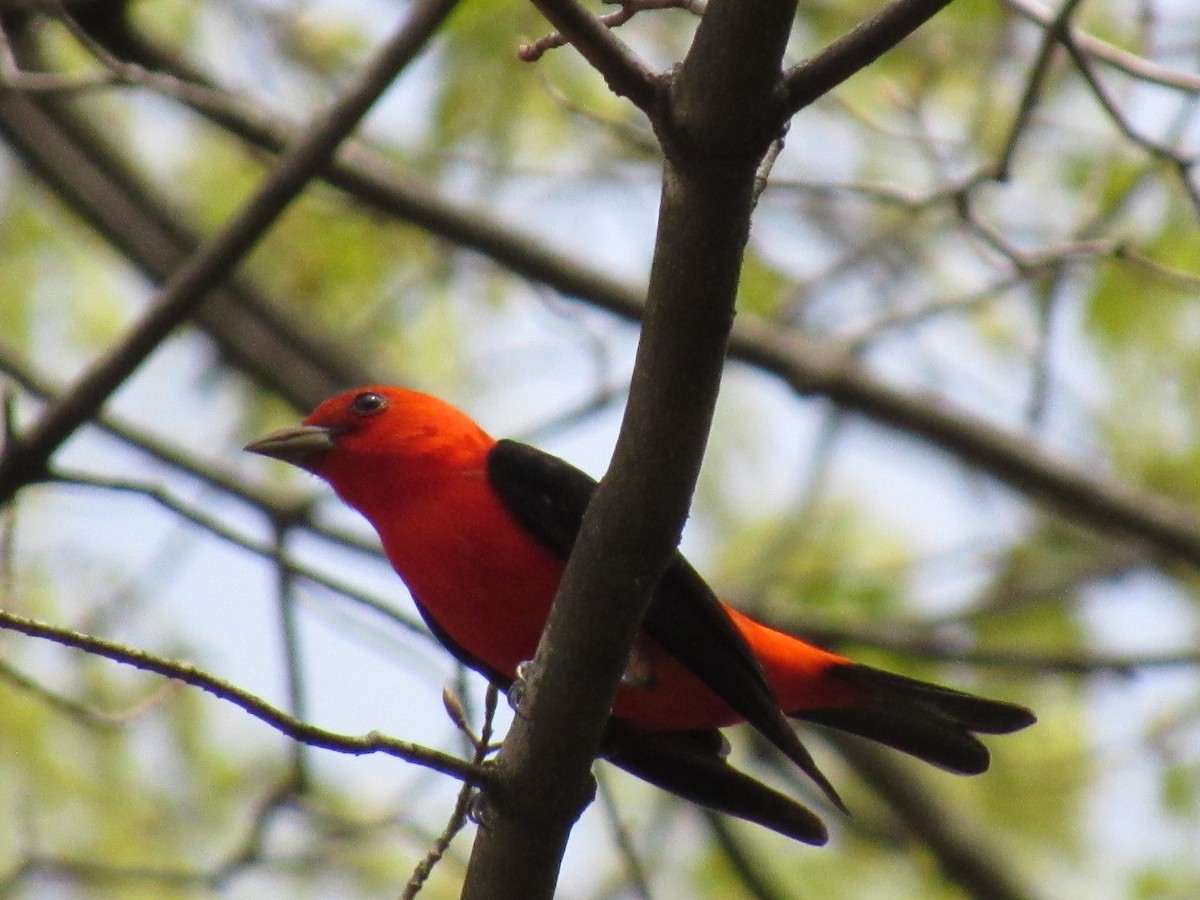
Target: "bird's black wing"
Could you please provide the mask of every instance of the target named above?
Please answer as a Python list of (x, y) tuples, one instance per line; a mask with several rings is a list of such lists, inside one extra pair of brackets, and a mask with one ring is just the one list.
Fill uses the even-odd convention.
[[(662, 646), (811, 777), (839, 808), (845, 808), (832, 786), (821, 773), (788, 722), (755, 655), (706, 583), (678, 552), (656, 589), (643, 624), (644, 632)], [(489, 452), (487, 466), (488, 481), (514, 519), (541, 544), (564, 561), (569, 556), (597, 483), (590, 476), (559, 458), (519, 442), (501, 440)]]

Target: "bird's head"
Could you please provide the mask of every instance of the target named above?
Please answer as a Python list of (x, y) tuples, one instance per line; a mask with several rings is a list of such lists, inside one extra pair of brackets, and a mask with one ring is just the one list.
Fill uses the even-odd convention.
[(324, 478), (339, 488), (351, 480), (393, 478), (401, 474), (418, 475), (425, 465), (480, 465), (494, 442), (467, 415), (435, 397), (402, 388), (369, 385), (324, 401), (298, 425), (273, 432), (246, 445), (245, 450), (293, 464)]

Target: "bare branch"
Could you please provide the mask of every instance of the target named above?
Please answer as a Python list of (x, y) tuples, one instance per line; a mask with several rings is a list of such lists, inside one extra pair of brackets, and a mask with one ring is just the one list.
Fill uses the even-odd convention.
[[(610, 29), (624, 25), (640, 12), (652, 10), (683, 9), (698, 15), (703, 15), (704, 4), (699, 0), (622, 0), (615, 0), (620, 7), (613, 12), (599, 16), (597, 20)], [(524, 62), (534, 62), (540, 59), (547, 51), (570, 44), (569, 39), (560, 32), (553, 32), (536, 40), (520, 45), (518, 49), (518, 57)]]
[[(274, 528), (274, 538), (271, 549), (273, 566), (275, 571), (275, 601), (282, 646), (283, 667), (285, 675), (289, 715), (301, 721), (308, 719), (306, 682), (300, 640), (300, 630), (296, 605), (295, 576), (287, 555), (287, 542), (291, 529), (290, 524), (277, 522)], [(305, 744), (297, 742), (292, 747), (291, 767), (292, 775), (297, 791), (304, 792), (310, 784), (309, 755)]]
[[(302, 524), (319, 536), (337, 545), (377, 559), (384, 559), (377, 542), (365, 540), (355, 533), (310, 522), (309, 509), (313, 501), (307, 498), (283, 497), (276, 493), (256, 488), (227, 471), (125, 422), (103, 413), (92, 419), (91, 424), (184, 475), (253, 507), (275, 523)], [(32, 395), (44, 399), (52, 399), (60, 396), (61, 390), (41, 373), (37, 372), (11, 348), (0, 342), (0, 370)], [(152, 499), (190, 518), (190, 514), (174, 504), (157, 485), (134, 485), (127, 482), (119, 485), (91, 480), (92, 485), (142, 491)], [(232, 542), (261, 555), (260, 548), (233, 539)], [(209, 523), (195, 518), (196, 523), (210, 530)], [(83, 476), (76, 475), (83, 484)]]
[(487, 783), (487, 775), (479, 766), (439, 752), (374, 732), (358, 737), (332, 732), (299, 720), (246, 691), (200, 670), (190, 663), (171, 660), (110, 641), (0, 610), (0, 628), (43, 639), (188, 684), (231, 703), (285, 735), (308, 745), (351, 755), (384, 754), (439, 771), (478, 786)]
[(813, 102), (877, 59), (904, 39), (949, 4), (950, 0), (895, 0), (874, 17), (862, 23), (810, 59), (788, 70), (778, 92), (781, 122)]
[[(953, 453), (1013, 487), (1064, 510), (1083, 521), (1118, 530), (1171, 555), (1200, 554), (1200, 525), (1188, 512), (1125, 484), (1087, 474), (1008, 432), (942, 408), (933, 397), (912, 395), (889, 386), (858, 366), (836, 347), (822, 345), (741, 315), (735, 323), (730, 343), (730, 356), (777, 374), (802, 394), (821, 394), (885, 425), (905, 431)], [(627, 319), (638, 321), (643, 313), (640, 291), (539, 247), (510, 226), (494, 223), (441, 200), (411, 181), (397, 178), (382, 161), (358, 147), (350, 147), (328, 173), (329, 179), (361, 200), (455, 242), (471, 247), (515, 272)], [(200, 110), (262, 146), (275, 147), (288, 140), (288, 127), (229, 99), (221, 109)], [(1117, 245), (1107, 248), (1115, 256), (1194, 287), (1195, 274), (1168, 268), (1132, 249)], [(896, 196), (896, 203), (937, 202), (945, 192), (925, 197)], [(1095, 244), (1079, 251), (1097, 252), (1106, 248)], [(947, 190), (962, 191), (963, 183)]]
[(1143, 669), (1200, 667), (1200, 648), (1194, 647), (1174, 651), (1119, 654), (1084, 650), (1061, 651), (1006, 648), (981, 648), (973, 646), (972, 642), (930, 633), (929, 629), (903, 626), (851, 627), (802, 621), (776, 624), (783, 630), (798, 634), (820, 646), (845, 647), (852, 646), (882, 649), (906, 657), (960, 663), (978, 667), (991, 667), (1040, 676), (1055, 674), (1078, 675), (1109, 674), (1130, 676)]
[(235, 220), (173, 276), (140, 323), (117, 346), (90, 367), (71, 392), (52, 407), (35, 427), (0, 457), (0, 505), (8, 500), (21, 486), (42, 477), (51, 454), (83, 423), (88, 420), (161, 341), (204, 300), (209, 290), (232, 270), (312, 177), (331, 158), (339, 143), (351, 132), (384, 90), (424, 45), (454, 5), (455, 0), (428, 0), (378, 53), (357, 83), (344, 93), (285, 154)]
[(71, 33), (102, 68), (95, 72), (73, 75), (27, 70), (22, 67), (4, 23), (0, 23), (0, 86), (19, 92), (41, 94), (71, 94), (102, 88), (137, 87), (146, 89), (187, 102), (202, 102), (207, 88), (188, 81), (149, 70), (137, 64), (118, 59), (83, 29), (62, 3), (45, 2), (45, 11), (64, 24)]
[[(139, 495), (157, 504), (221, 540), (278, 564), (278, 556), (273, 546), (264, 545), (237, 532), (207, 514), (180, 501), (160, 486), (126, 479), (98, 476), (61, 470), (54, 470), (51, 483), (79, 485)], [(358, 590), (347, 582), (298, 563), (288, 561), (284, 563), (290, 576), (300, 577), (348, 599), (356, 604), (384, 617), (408, 632), (432, 640), (432, 636), (424, 626), (415, 620), (400, 613), (387, 602)]]
[(1003, 181), (1008, 179), (1012, 162), (1020, 137), (1024, 134), (1039, 100), (1044, 82), (1050, 70), (1054, 49), (1068, 29), (1070, 20), (1082, 0), (1067, 0), (1046, 28), (1038, 54), (1009, 132), (1009, 137), (996, 165), (996, 179)]
[[(415, 869), (401, 896), (401, 900), (413, 900), (420, 892), (435, 866), (441, 861), (454, 838), (466, 824), (471, 804), (476, 796), (475, 788), (468, 782), (464, 782), (449, 820), (432, 847)], [(493, 723), (498, 703), (498, 691), (493, 684), (488, 686), (486, 697), (483, 723), (478, 737), (474, 739), (474, 752), (473, 761), (476, 766), (481, 766), (490, 751)]]
[(0, 660), (0, 680), (36, 698), (48, 706), (58, 710), (85, 727), (108, 730), (117, 728), (146, 714), (160, 704), (175, 691), (179, 682), (168, 682), (125, 710), (110, 712), (51, 690), (33, 678), (19, 671), (4, 660)]
[(842, 756), (900, 820), (911, 834), (928, 848), (947, 877), (958, 884), (973, 900), (1031, 900), (1036, 896), (1013, 876), (1011, 865), (1004, 864), (999, 848), (985, 842), (982, 836), (973, 834), (961, 819), (952, 815), (953, 804), (939, 802), (922, 787), (919, 774), (900, 762), (889, 757), (885, 751), (852, 737), (830, 732), (826, 736)]
[(658, 236), (629, 400), (610, 466), (589, 506), (547, 622), (517, 717), (496, 760), (495, 779), (486, 794), (492, 813), (477, 837), (463, 893), (464, 898), (531, 900), (552, 896), (567, 835), (588, 799), (585, 784), (652, 590), (677, 547), (703, 457), (722, 372), (751, 209), (755, 170), (775, 133), (762, 128), (796, 6), (767, 0), (711, 0), (673, 86), (669, 130), (677, 153), (685, 142), (689, 151), (677, 158), (669, 151), (662, 192)]
[(1192, 183), (1191, 176), (1196, 160), (1185, 156), (1174, 148), (1142, 135), (1118, 106), (1095, 72), (1091, 62), (1075, 43), (1069, 34), (1064, 32), (1060, 38), (1094, 96), (1116, 126), (1126, 138), (1143, 149), (1152, 156), (1169, 164), (1177, 174), (1183, 191), (1191, 202), (1194, 216), (1200, 222), (1200, 187)]
[(603, 77), (614, 94), (627, 98), (653, 120), (663, 95), (663, 87), (660, 79), (618, 38), (609, 30), (609, 24), (593, 16), (576, 0), (532, 0), (545, 17)]
[[(1073, 26), (1068, 31), (1070, 38), (1082, 51), (1096, 60), (1139, 80), (1189, 93), (1200, 93), (1200, 75), (1166, 69)], [(1034, 0), (1001, 0), (1005, 6), (1029, 21), (1048, 28), (1052, 26), (1058, 16), (1052, 9)]]
[[(0, 93), (0, 131), (28, 168), (150, 280), (161, 285), (199, 247), (199, 238), (135, 171), (72, 106), (10, 92)], [(337, 351), (331, 341), (311, 332), (302, 333), (282, 311), (237, 276), (215, 290), (195, 314), (196, 323), (211, 336), (221, 353), (236, 367), (299, 408), (306, 409), (339, 390), (374, 380), (358, 362)]]
[(891, 386), (869, 375), (856, 361), (834, 348), (811, 341), (797, 332), (786, 333), (743, 316), (739, 318), (732, 342), (746, 358), (779, 375), (799, 393), (826, 396), (849, 410), (915, 435), (963, 459), (1017, 490), (1028, 493), (1071, 518), (1149, 545), (1159, 553), (1200, 565), (1200, 518), (1188, 507), (1098, 472), (1088, 471), (1047, 451), (1028, 439), (950, 409), (932, 396), (919, 396)]
[(718, 848), (749, 900), (791, 900), (793, 894), (783, 892), (764, 870), (763, 861), (755, 858), (750, 851), (738, 837), (728, 821), (718, 813), (706, 809), (703, 815)]
[(614, 844), (627, 872), (627, 880), (630, 893), (639, 900), (652, 900), (653, 896), (650, 887), (650, 874), (641, 856), (640, 850), (621, 818), (616, 796), (606, 772), (600, 770), (595, 772), (598, 795), (602, 803)]

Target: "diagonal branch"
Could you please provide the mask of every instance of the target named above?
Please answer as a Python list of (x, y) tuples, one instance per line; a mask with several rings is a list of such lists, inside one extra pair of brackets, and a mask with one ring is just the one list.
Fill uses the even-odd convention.
[[(686, 9), (699, 17), (703, 15), (705, 0), (611, 0), (619, 4), (615, 11), (601, 15), (597, 20), (607, 28), (612, 29), (628, 23), (639, 13), (651, 10), (678, 9)], [(534, 41), (521, 45), (518, 50), (518, 57), (524, 62), (536, 62), (549, 50), (567, 45), (569, 41), (565, 35), (556, 31)]]
[[(223, 468), (204, 461), (180, 448), (124, 421), (100, 413), (90, 424), (120, 440), (148, 456), (209, 487), (255, 508), (273, 522), (302, 523), (315, 534), (340, 546), (377, 559), (383, 559), (377, 543), (362, 539), (353, 532), (330, 525), (313, 523), (307, 512), (309, 501), (282, 497), (276, 493), (253, 487)], [(60, 395), (60, 388), (43, 374), (36, 371), (13, 350), (0, 341), (0, 371), (31, 394), (44, 400), (50, 400)]]
[[(153, 282), (161, 285), (194, 253), (201, 239), (139, 175), (72, 106), (44, 97), (35, 97), (11, 91), (0, 94), (0, 134), (33, 174), (45, 182), (62, 202)], [(303, 332), (243, 279), (236, 277), (213, 291), (194, 317), (232, 364), (298, 407), (306, 409), (333, 393), (367, 381), (361, 363), (315, 334)]]
[(51, 407), (33, 429), (0, 456), (0, 505), (8, 501), (20, 487), (43, 476), (51, 454), (90, 418), (182, 320), (191, 315), (211, 290), (249, 253), (250, 249), (321, 168), (395, 78), (418, 53), (455, 5), (456, 0), (426, 0), (376, 55), (357, 82), (339, 98), (283, 156), (239, 215), (168, 281), (149, 312), (119, 344), (93, 364), (72, 391)]
[(203, 671), (189, 663), (171, 660), (110, 641), (0, 610), (0, 628), (43, 639), (188, 684), (233, 704), (287, 736), (304, 744), (350, 755), (385, 754), (424, 766), (480, 786), (486, 782), (485, 774), (476, 764), (411, 743), (397, 740), (375, 732), (359, 737), (329, 731), (299, 720), (249, 692)]
[(1006, 181), (1010, 177), (1012, 162), (1020, 140), (1025, 134), (1038, 104), (1054, 58), (1054, 50), (1062, 36), (1068, 32), (1071, 18), (1082, 0), (1067, 0), (1046, 28), (1036, 61), (1026, 82), (1026, 86), (1007, 140), (995, 167), (997, 181)]
[(896, 0), (874, 17), (863, 22), (810, 59), (786, 71), (778, 93), (781, 123), (834, 88), (890, 50), (949, 4), (950, 0)]
[(592, 67), (598, 71), (614, 94), (625, 97), (652, 119), (656, 118), (663, 93), (663, 84), (659, 77), (643, 63), (641, 59), (602, 22), (591, 14), (576, 0), (533, 0), (534, 4), (546, 19), (567, 39)]
[[(1070, 27), (1065, 34), (1084, 52), (1100, 62), (1135, 79), (1188, 93), (1200, 93), (1200, 75), (1166, 68), (1099, 38), (1077, 27)], [(1001, 0), (1002, 4), (1029, 21), (1047, 28), (1052, 28), (1060, 14), (1035, 0)]]
[(797, 393), (827, 397), (839, 405), (883, 424), (904, 431), (948, 452), (1074, 520), (1093, 528), (1141, 541), (1160, 554), (1200, 565), (1200, 518), (1192, 510), (1172, 500), (1052, 454), (1026, 438), (953, 409), (931, 395), (920, 395), (886, 384), (836, 348), (741, 317), (735, 330), (733, 345), (741, 351), (741, 357), (782, 377)]
[(911, 834), (928, 848), (948, 879), (956, 883), (974, 900), (1033, 900), (1036, 896), (1014, 876), (1012, 865), (1006, 865), (999, 848), (970, 833), (964, 822), (952, 815), (951, 804), (940, 802), (922, 787), (916, 775), (881, 749), (853, 737), (831, 732), (824, 735), (842, 757), (899, 818)]

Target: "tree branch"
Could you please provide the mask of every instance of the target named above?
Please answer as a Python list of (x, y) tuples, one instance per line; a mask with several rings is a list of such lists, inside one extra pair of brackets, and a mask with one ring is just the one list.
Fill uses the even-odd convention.
[(657, 115), (663, 93), (661, 80), (603, 23), (586, 10), (577, 0), (532, 0), (542, 14), (604, 78), (610, 90), (616, 95), (625, 97), (653, 120)]
[[(729, 347), (731, 356), (779, 375), (801, 394), (821, 394), (869, 418), (914, 435), (952, 453), (1012, 487), (1061, 510), (1078, 521), (1122, 533), (1170, 555), (1200, 560), (1200, 521), (1187, 510), (1113, 479), (1093, 476), (1041, 450), (1035, 443), (940, 406), (935, 398), (915, 396), (881, 382), (836, 349), (742, 316), (735, 324)], [(637, 290), (557, 254), (546, 251), (512, 228), (453, 206), (415, 183), (401, 179), (380, 160), (360, 147), (349, 147), (325, 175), (329, 181), (375, 207), (485, 255), (521, 275), (636, 322), (644, 311)], [(279, 122), (241, 107), (231, 98), (225, 109), (204, 111), (245, 138), (274, 150), (295, 133)]]
[(11, 445), (0, 459), (0, 504), (6, 503), (21, 486), (42, 476), (51, 454), (104, 404), (110, 396), (176, 326), (194, 312), (210, 290), (234, 268), (318, 170), (326, 164), (342, 140), (352, 131), (376, 100), (422, 48), (457, 0), (427, 0), (367, 66), (361, 78), (334, 103), (284, 155), (234, 220), (170, 279), (144, 318), (112, 350), (94, 363), (71, 391), (48, 410), (30, 432)]
[(932, 396), (916, 396), (874, 378), (848, 356), (827, 345), (818, 344), (795, 332), (784, 332), (742, 316), (734, 333), (733, 343), (741, 352), (740, 356), (778, 374), (799, 393), (819, 395), (881, 423), (915, 435), (986, 472), (1011, 487), (1028, 494), (1074, 520), (1148, 544), (1161, 554), (1200, 565), (1200, 518), (1185, 506), (1098, 472), (1093, 474), (1044, 450), (1034, 442), (951, 409)]
[[(1100, 62), (1135, 79), (1188, 93), (1200, 93), (1200, 75), (1165, 68), (1116, 46), (1072, 25), (1067, 32), (1070, 38), (1081, 50)], [(1051, 28), (1060, 14), (1035, 0), (1001, 0), (1002, 4), (1029, 21), (1046, 28)]]
[(901, 820), (910, 832), (932, 852), (947, 878), (957, 883), (973, 900), (1031, 900), (1035, 896), (1015, 878), (996, 847), (969, 833), (963, 822), (952, 817), (950, 804), (938, 802), (921, 787), (916, 773), (888, 756), (887, 752), (858, 739), (833, 732), (824, 735), (842, 757)]
[(895, 0), (875, 17), (863, 22), (810, 59), (788, 70), (778, 91), (781, 117), (781, 123), (834, 88), (890, 50), (949, 4), (950, 0)]
[(772, 623), (777, 627), (824, 647), (867, 647), (886, 650), (901, 656), (962, 664), (975, 667), (994, 667), (1043, 677), (1053, 675), (1088, 675), (1103, 673), (1130, 676), (1143, 669), (1200, 667), (1200, 646), (1171, 651), (1148, 651), (1144, 653), (1118, 653), (1082, 650), (1055, 651), (1008, 648), (977, 648), (965, 642), (931, 635), (926, 630), (880, 627), (849, 627), (815, 624), (800, 620)]
[[(532, 900), (552, 896), (566, 839), (587, 798), (584, 786), (652, 590), (676, 549), (702, 459), (721, 376), (749, 219), (757, 159), (748, 154), (735, 165), (720, 154), (689, 158), (682, 167), (667, 158), (658, 231), (643, 324), (626, 411), (610, 466), (591, 502), (544, 631), (519, 713), (495, 764), (495, 777), (487, 793), (492, 811), (476, 839), (463, 895), (468, 900)], [(761, 72), (777, 72), (795, 4), (761, 0), (712, 0), (680, 71), (689, 137), (701, 151), (726, 142), (732, 122), (758, 120), (771, 95), (760, 88)], [(727, 52), (720, 39), (755, 32), (764, 61)], [(712, 79), (726, 87), (705, 94), (693, 88)], [(761, 140), (760, 158), (773, 134)]]
[[(909, 433), (955, 455), (1009, 485), (1087, 525), (1117, 531), (1171, 556), (1200, 561), (1200, 520), (1187, 509), (1114, 479), (1087, 473), (1077, 466), (1050, 455), (1031, 441), (942, 406), (936, 398), (904, 392), (876, 378), (838, 349), (744, 316), (735, 321), (729, 344), (729, 356), (779, 376), (802, 395), (820, 395), (882, 424)], [(645, 311), (638, 290), (543, 248), (507, 224), (498, 223), (443, 200), (411, 180), (399, 177), (394, 168), (360, 146), (349, 146), (326, 172), (326, 179), (367, 204), (484, 255), (512, 271), (631, 321), (639, 321)], [(293, 133), (285, 125), (230, 100), (224, 108), (198, 110), (256, 144), (275, 150)]]
[[(778, 375), (802, 395), (820, 395), (886, 426), (904, 431), (951, 453), (1014, 488), (1084, 524), (1129, 536), (1164, 554), (1194, 562), (1200, 559), (1200, 519), (1183, 507), (1112, 478), (1091, 474), (1046, 452), (1031, 441), (942, 406), (936, 398), (904, 392), (876, 378), (838, 349), (742, 316), (735, 323), (729, 346), (730, 356)], [(638, 290), (542, 248), (515, 229), (446, 202), (412, 181), (398, 177), (395, 169), (360, 146), (348, 146), (326, 174), (328, 180), (368, 204), (481, 253), (514, 272), (635, 322), (644, 315)], [(286, 126), (231, 99), (223, 108), (198, 110), (251, 141), (274, 150), (294, 134)], [(880, 14), (920, 17), (902, 2)], [(837, 59), (840, 41), (800, 70), (828, 56), (827, 66)], [(916, 2), (912, 8), (928, 16), (937, 10)], [(858, 29), (841, 40), (852, 48)]]
[[(274, 562), (277, 558), (273, 548), (246, 537), (200, 511), (179, 501), (159, 485), (116, 478), (89, 476), (81, 473), (65, 472), (55, 469), (50, 478), (50, 484), (77, 485), (136, 495), (151, 501), (216, 538), (255, 555)], [(305, 580), (343, 597), (358, 605), (386, 619), (404, 631), (432, 642), (434, 638), (423, 623), (399, 612), (389, 603), (355, 589), (351, 584), (298, 563), (288, 561), (286, 565), (288, 574)], [(320, 537), (327, 537), (320, 530), (310, 527), (310, 531)]]
[[(0, 96), (0, 133), (34, 175), (42, 179), (68, 207), (157, 285), (166, 281), (199, 247), (200, 239), (134, 171), (85, 120), (75, 107), (45, 98), (4, 91)], [(297, 407), (306, 410), (333, 393), (370, 381), (360, 363), (319, 336), (304, 332), (240, 277), (216, 289), (195, 314), (196, 321), (232, 364)]]
[[(329, 525), (318, 525), (310, 521), (306, 511), (312, 502), (305, 498), (284, 497), (274, 492), (253, 487), (224, 468), (206, 461), (123, 420), (101, 413), (91, 420), (91, 425), (184, 475), (256, 509), (274, 522), (302, 523), (316, 535), (340, 546), (380, 560), (385, 559), (377, 541), (364, 539), (355, 533)], [(60, 388), (39, 372), (11, 348), (0, 341), (0, 370), (28, 393), (43, 400), (52, 400), (61, 394)]]
[(233, 704), (287, 736), (308, 745), (351, 755), (384, 754), (418, 764), (476, 785), (485, 785), (488, 780), (486, 773), (477, 765), (452, 756), (374, 732), (358, 737), (332, 732), (296, 719), (253, 694), (197, 669), (189, 663), (170, 660), (100, 638), (0, 610), (0, 628), (47, 640), (191, 685)]
[[(653, 10), (676, 9), (685, 9), (698, 16), (703, 15), (704, 7), (704, 0), (609, 0), (619, 4), (615, 11), (598, 16), (597, 21), (610, 30), (625, 24), (634, 18), (638, 13)], [(570, 44), (569, 39), (560, 32), (555, 31), (534, 41), (521, 45), (518, 50), (518, 57), (524, 62), (536, 62), (549, 50)]]

